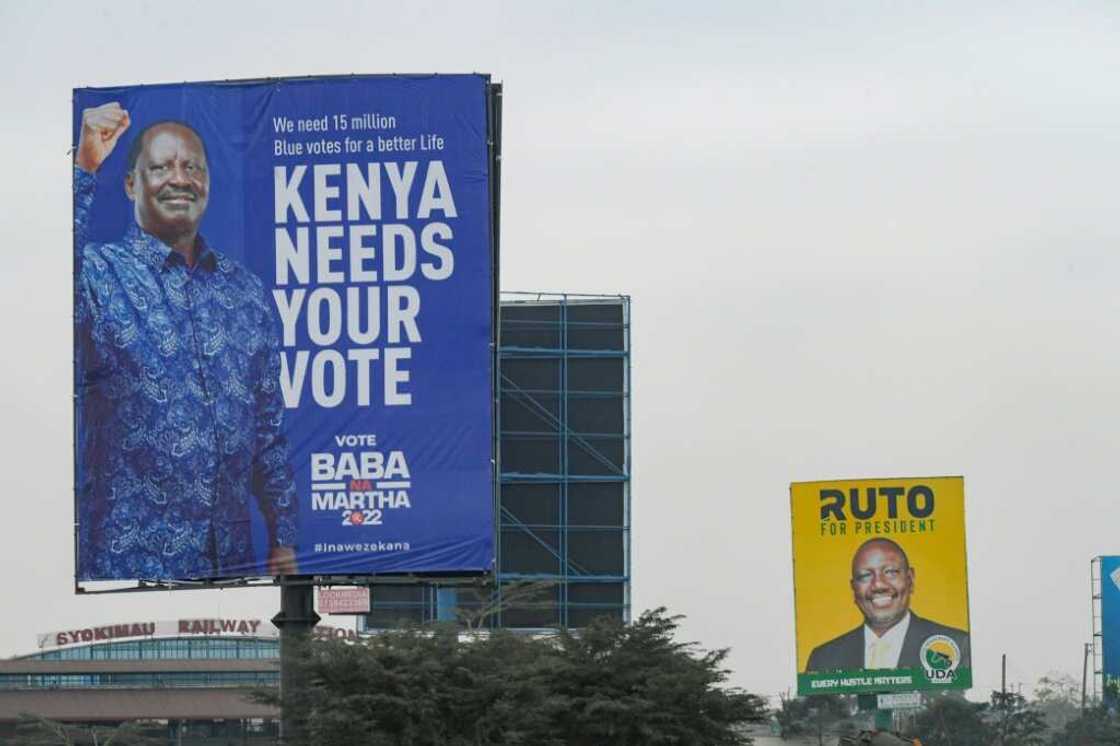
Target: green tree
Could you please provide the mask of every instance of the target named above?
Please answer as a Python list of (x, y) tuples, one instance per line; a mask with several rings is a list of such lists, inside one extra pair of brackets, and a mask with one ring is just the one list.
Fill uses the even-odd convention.
[(302, 726), (307, 743), (329, 745), (407, 746), (529, 743), (524, 734), (538, 730), (539, 712), (545, 693), (539, 668), (548, 649), (544, 643), (502, 631), (465, 642), (456, 628), (444, 627), (406, 629), (372, 636), (355, 645), (340, 641), (312, 642), (299, 652), (297, 662), (308, 685), (302, 692), (286, 693), (283, 705)]
[(1041, 677), (1035, 686), (1033, 705), (1041, 712), (1051, 731), (1060, 731), (1070, 721), (1080, 717), (1081, 691), (1080, 681), (1067, 674), (1050, 673)]
[(916, 716), (911, 735), (919, 737), (923, 746), (991, 746), (995, 734), (983, 717), (989, 705), (970, 702), (960, 695), (954, 694), (946, 694), (929, 700), (925, 709)]
[(764, 720), (765, 704), (759, 697), (725, 686), (727, 650), (702, 651), (693, 643), (676, 642), (675, 635), (680, 617), (668, 616), (663, 608), (644, 613), (634, 624), (626, 625), (617, 620), (603, 617), (578, 633), (561, 632), (547, 679), (551, 696), (547, 708), (552, 733), (568, 746), (687, 744), (712, 746), (746, 743), (736, 727), (750, 721)]
[(1065, 724), (1063, 728), (1053, 734), (1049, 743), (1053, 746), (1114, 746), (1120, 743), (1120, 717), (1103, 707), (1099, 706), (1087, 710)]
[(783, 740), (806, 735), (815, 737), (819, 744), (823, 744), (826, 735), (841, 731), (847, 732), (854, 729), (850, 720), (852, 709), (851, 698), (835, 695), (814, 695), (814, 696), (794, 698), (782, 697), (781, 708), (774, 713), (780, 728), (780, 735)]
[(994, 717), (993, 728), (995, 746), (1045, 746), (1047, 729), (1046, 721), (1040, 711), (1020, 694), (1011, 693), (991, 692), (991, 712)]
[[(746, 721), (763, 719), (766, 711), (761, 698), (726, 686), (727, 671), (722, 667), (728, 651), (707, 651), (674, 640), (678, 620), (658, 608), (629, 625), (603, 619), (576, 633), (565, 632), (546, 640), (499, 630), (486, 635), (465, 635), (454, 627), (414, 628), (380, 634), (355, 643), (322, 640), (307, 644), (297, 658), (306, 687), (300, 692), (286, 693), (284, 705), (302, 725), (305, 742), (325, 746), (471, 746), (517, 744), (528, 746), (656, 745), (703, 746), (750, 743), (736, 731)], [(276, 703), (276, 693), (260, 697)]]

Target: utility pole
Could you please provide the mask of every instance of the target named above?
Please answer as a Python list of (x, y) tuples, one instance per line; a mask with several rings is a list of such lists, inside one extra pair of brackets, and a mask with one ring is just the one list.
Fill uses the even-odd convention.
[(1001, 659), (1001, 702), (1006, 702), (1006, 667), (1007, 657), (1005, 652)]
[(1007, 727), (1008, 715), (1008, 703), (1006, 687), (1006, 667), (1007, 657), (1005, 652), (1001, 656), (1001, 682), (1000, 705), (1000, 723), (998, 743), (1001, 746), (1005, 743), (1005, 736)]
[(1086, 709), (1087, 697), (1087, 685), (1088, 663), (1092, 648), (1092, 643), (1084, 643), (1083, 667), (1082, 686), (1081, 709), (1083, 713)]

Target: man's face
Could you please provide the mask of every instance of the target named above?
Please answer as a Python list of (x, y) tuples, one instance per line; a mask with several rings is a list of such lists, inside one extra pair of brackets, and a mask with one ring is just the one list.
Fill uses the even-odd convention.
[(853, 559), (851, 584), (856, 604), (864, 615), (867, 625), (880, 634), (888, 630), (901, 620), (908, 610), (914, 583), (914, 574), (904, 555), (890, 545), (872, 542), (861, 549)]
[(207, 206), (209, 187), (209, 172), (202, 143), (192, 131), (178, 125), (170, 124), (156, 127), (145, 134), (145, 139), (134, 170), (126, 175), (126, 192), (135, 205), (136, 221), (142, 229), (169, 244), (178, 238), (195, 234)]

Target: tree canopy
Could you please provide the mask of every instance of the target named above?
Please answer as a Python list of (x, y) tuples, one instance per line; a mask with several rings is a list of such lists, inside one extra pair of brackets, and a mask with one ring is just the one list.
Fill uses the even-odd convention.
[[(1073, 695), (1068, 691), (1063, 694), (1053, 678), (1044, 677), (1036, 691), (1034, 700), (1029, 700), (1018, 694), (993, 692), (990, 703), (973, 703), (958, 695), (948, 695), (932, 698), (914, 720), (910, 735), (919, 737), (923, 746), (1115, 746), (1120, 743), (1120, 716), (1100, 706), (1081, 711), (1071, 709), (1069, 702)], [(1048, 722), (1047, 708), (1053, 706), (1056, 699), (1065, 701), (1060, 720)]]
[(707, 651), (675, 639), (679, 619), (657, 608), (628, 625), (612, 619), (600, 619), (584, 629), (541, 639), (500, 630), (485, 634), (466, 634), (453, 627), (428, 627), (385, 632), (356, 642), (320, 641), (310, 642), (297, 658), (305, 686), (282, 703), (300, 723), (304, 741), (325, 746), (469, 746), (519, 744), (538, 746), (640, 746), (663, 744), (706, 746), (750, 743), (740, 732), (745, 723), (765, 718), (763, 699), (726, 685), (725, 650)]
[(797, 698), (782, 698), (780, 708), (773, 712), (783, 740), (800, 736), (812, 736), (819, 743), (824, 743), (825, 736), (841, 731), (849, 732), (855, 730), (849, 719), (853, 711), (854, 698), (837, 695), (816, 695), (811, 697)]

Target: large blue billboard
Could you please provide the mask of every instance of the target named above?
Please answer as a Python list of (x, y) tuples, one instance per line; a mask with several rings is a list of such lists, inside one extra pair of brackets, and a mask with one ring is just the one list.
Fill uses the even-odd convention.
[(265, 575), (485, 571), (493, 566), (493, 423), (495, 252), (492, 88), (486, 75), (358, 76), (77, 89), (74, 93), (74, 280), (76, 561), (78, 580), (222, 578)]
[(1101, 560), (1101, 611), (1102, 669), (1103, 693), (1106, 704), (1113, 707), (1120, 705), (1120, 556), (1103, 556)]

